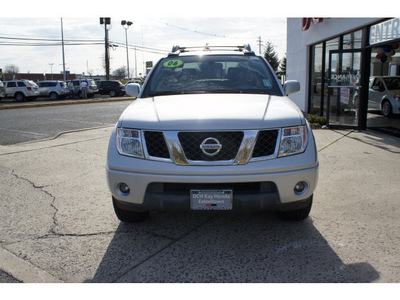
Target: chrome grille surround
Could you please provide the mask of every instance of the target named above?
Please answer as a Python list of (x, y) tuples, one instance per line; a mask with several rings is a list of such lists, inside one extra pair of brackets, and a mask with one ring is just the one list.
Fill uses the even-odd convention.
[[(180, 140), (180, 134), (185, 133), (185, 134), (196, 133), (209, 134), (211, 137), (213, 133), (222, 131), (195, 132), (191, 131), (158, 131), (164, 138), (166, 146), (169, 151), (168, 155), (165, 153), (161, 155), (162, 157), (151, 156), (149, 153), (155, 153), (152, 149), (148, 149), (149, 146), (145, 138), (146, 132), (157, 132), (154, 130), (143, 130), (142, 141), (144, 149), (145, 157), (147, 159), (168, 162), (172, 162), (178, 165), (192, 165), (205, 166), (228, 165), (242, 165), (250, 162), (264, 160), (273, 159), (277, 157), (279, 149), (279, 143), (281, 136), (281, 129), (263, 129), (261, 130), (244, 130), (240, 131), (243, 135), (241, 142), (236, 155), (232, 159), (222, 160), (202, 160), (188, 159)], [(270, 141), (275, 144), (272, 146), (274, 150), (272, 154), (258, 157), (252, 157), (254, 149), (261, 132), (265, 132), (267, 131), (272, 131), (274, 132), (273, 136), (276, 137), (275, 141)], [(227, 131), (226, 132), (238, 132), (237, 130)], [(200, 148), (200, 142), (198, 146)], [(165, 149), (163, 146), (160, 147)]]

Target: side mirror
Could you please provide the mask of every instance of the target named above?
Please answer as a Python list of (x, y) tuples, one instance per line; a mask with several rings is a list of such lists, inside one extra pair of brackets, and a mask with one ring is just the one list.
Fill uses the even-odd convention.
[(286, 96), (290, 94), (295, 93), (299, 91), (300, 91), (300, 83), (298, 81), (294, 80), (290, 80), (285, 82), (283, 89)]
[(139, 95), (140, 91), (140, 85), (136, 83), (130, 83), (126, 85), (126, 91), (125, 91), (128, 96), (137, 97)]
[(372, 86), (372, 90), (380, 92), (378, 91), (380, 91), (380, 87), (378, 86)]

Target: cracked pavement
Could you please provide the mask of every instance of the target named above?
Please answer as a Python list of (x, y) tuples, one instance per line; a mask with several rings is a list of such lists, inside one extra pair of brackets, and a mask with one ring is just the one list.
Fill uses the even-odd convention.
[(112, 127), (107, 127), (63, 134), (54, 139), (0, 147), (0, 206), (0, 280), (15, 282), (398, 282), (400, 262), (397, 252), (400, 245), (399, 236), (397, 175), (399, 167), (400, 140), (364, 132), (321, 130), (315, 131), (320, 162), (320, 181), (314, 199), (314, 206), (309, 219), (301, 223), (282, 222), (271, 212), (244, 214), (220, 212), (152, 213), (149, 220), (136, 224), (121, 224), (114, 214), (105, 174), (106, 151)]

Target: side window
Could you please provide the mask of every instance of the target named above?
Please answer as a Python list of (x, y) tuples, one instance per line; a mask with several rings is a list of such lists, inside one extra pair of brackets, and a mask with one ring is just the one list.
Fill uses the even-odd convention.
[(55, 82), (51, 82), (50, 84), (49, 82), (49, 87), (54, 87), (58, 84)]
[(26, 86), (24, 82), (17, 82), (18, 87), (25, 87)]
[(384, 87), (383, 82), (379, 79), (377, 79), (377, 86), (379, 87), (379, 91), (382, 92), (384, 91)]
[(8, 82), (7, 85), (7, 87), (16, 87), (16, 82)]

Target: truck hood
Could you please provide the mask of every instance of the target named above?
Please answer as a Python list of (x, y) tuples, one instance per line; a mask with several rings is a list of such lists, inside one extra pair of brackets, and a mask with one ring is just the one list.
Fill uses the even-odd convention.
[(300, 110), (289, 98), (276, 96), (245, 94), (194, 94), (188, 95), (158, 96), (160, 97), (138, 99), (128, 106), (121, 116), (118, 126), (128, 128), (160, 130), (197, 130), (247, 130), (265, 128), (272, 128), (301, 125), (306, 123)]

